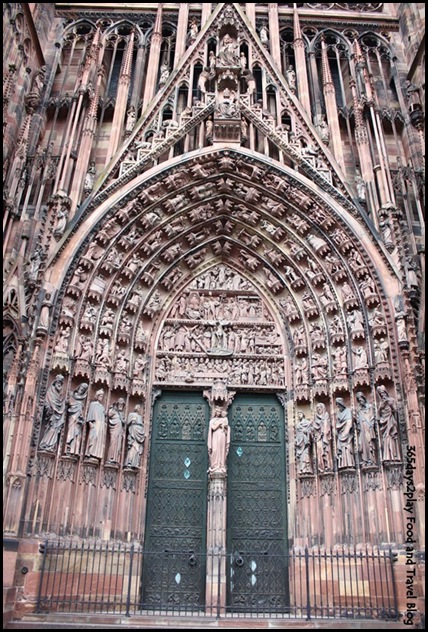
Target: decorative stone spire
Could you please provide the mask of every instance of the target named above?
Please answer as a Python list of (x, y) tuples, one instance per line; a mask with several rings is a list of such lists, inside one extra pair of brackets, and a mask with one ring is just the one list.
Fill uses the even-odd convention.
[(361, 92), (365, 94), (367, 101), (371, 102), (373, 99), (373, 93), (371, 84), (367, 69), (367, 62), (364, 54), (361, 49), (360, 45), (357, 38), (355, 38), (353, 44), (354, 56), (357, 79), (361, 77), (361, 83), (360, 88)]
[(108, 163), (111, 158), (117, 150), (122, 135), (128, 99), (131, 80), (133, 51), (134, 47), (134, 31), (130, 36), (126, 50), (123, 57), (115, 108), (114, 116), (112, 124), (112, 129), (106, 163)]
[(324, 37), (321, 38), (322, 72), (324, 93), (330, 92), (335, 95), (335, 90), (328, 58), (327, 48)]
[(321, 42), (322, 69), (323, 87), (324, 96), (328, 122), (331, 134), (333, 152), (337, 161), (343, 170), (345, 166), (343, 152), (340, 127), (336, 102), (336, 93), (333, 81), (328, 58), (327, 46), (323, 36)]
[(143, 110), (153, 97), (155, 92), (159, 66), (160, 53), (162, 40), (162, 25), (163, 5), (161, 2), (158, 7), (154, 28), (151, 40), (149, 61), (147, 73), (146, 88), (144, 93)]
[(121, 83), (130, 82), (132, 73), (132, 66), (134, 43), (135, 37), (134, 32), (132, 32), (129, 40), (126, 52), (124, 56), (121, 70), (120, 81)]
[(296, 74), (298, 90), (298, 96), (301, 103), (309, 115), (311, 112), (311, 106), (309, 92), (309, 88), (307, 72), (307, 67), (305, 47), (301, 29), (300, 20), (296, 3), (294, 3), (294, 46), (296, 65)]

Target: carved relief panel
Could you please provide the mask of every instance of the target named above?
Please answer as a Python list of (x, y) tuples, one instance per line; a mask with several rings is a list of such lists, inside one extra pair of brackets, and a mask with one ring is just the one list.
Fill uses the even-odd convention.
[(195, 279), (187, 289), (183, 291), (172, 306), (160, 334), (158, 343), (155, 380), (160, 383), (189, 384), (211, 384), (213, 380), (223, 379), (233, 386), (270, 387), (274, 386), (281, 387), (285, 386), (284, 356), (281, 334), (263, 299), (251, 283), (223, 264), (209, 270)]

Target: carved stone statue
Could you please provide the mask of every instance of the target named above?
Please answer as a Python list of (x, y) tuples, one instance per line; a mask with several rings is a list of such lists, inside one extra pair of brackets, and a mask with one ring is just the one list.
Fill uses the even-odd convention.
[(373, 407), (362, 392), (356, 392), (357, 407), (356, 416), (358, 439), (358, 448), (361, 460), (364, 465), (376, 465), (376, 444), (375, 417)]
[(259, 37), (260, 35), (260, 39), (263, 45), (267, 45), (269, 42), (269, 36), (267, 27), (263, 25), (260, 30)]
[(57, 240), (61, 238), (64, 233), (67, 224), (68, 216), (68, 211), (66, 208), (59, 206), (56, 216), (57, 220), (54, 230), (54, 236)]
[(88, 442), (85, 455), (88, 457), (95, 458), (101, 460), (104, 454), (105, 441), (106, 437), (106, 428), (105, 409), (102, 403), (104, 396), (104, 390), (102, 388), (96, 392), (96, 399), (92, 401), (89, 407), (87, 419), (89, 426), (89, 431)]
[(96, 173), (95, 162), (96, 161), (92, 160), (89, 165), (89, 167), (87, 172), (85, 176), (84, 185), (84, 192), (86, 193), (90, 193), (93, 189)]
[(161, 87), (165, 85), (168, 80), (170, 73), (168, 65), (165, 61), (161, 66), (160, 70), (160, 74), (159, 85)]
[(125, 460), (125, 467), (138, 468), (140, 464), (140, 460), (144, 446), (145, 435), (142, 417), (140, 413), (141, 409), (141, 405), (136, 405), (133, 412), (128, 415), (127, 424), (128, 429), (127, 444), (127, 452)]
[(336, 398), (337, 413), (336, 420), (337, 446), (338, 468), (355, 467), (353, 425), (353, 417), (351, 409), (347, 407), (343, 399), (341, 398)]
[(227, 417), (227, 413), (220, 408), (216, 408), (214, 415), (210, 421), (208, 435), (209, 472), (226, 472), (226, 461), (229, 450), (230, 442), (230, 428)]
[(318, 472), (327, 472), (333, 470), (332, 445), (332, 428), (330, 416), (324, 404), (319, 402), (316, 406), (316, 410), (312, 428), (312, 436), (315, 444), (316, 458)]
[(236, 102), (236, 95), (235, 91), (228, 90), (230, 88), (225, 88), (222, 95), (222, 99), (219, 104), (219, 113), (222, 118), (235, 117), (238, 113)]
[(398, 428), (397, 409), (396, 402), (389, 394), (385, 386), (381, 385), (376, 389), (379, 397), (378, 415), (379, 427), (381, 435), (382, 445), (382, 455), (383, 461), (400, 461), (400, 454)]
[(296, 88), (296, 74), (293, 66), (290, 64), (285, 74), (287, 82), (291, 90), (295, 90)]
[(136, 109), (134, 105), (132, 105), (128, 108), (126, 122), (125, 126), (125, 130), (127, 134), (131, 133), (133, 131), (136, 121), (136, 115), (137, 117)]
[(84, 408), (84, 403), (88, 393), (89, 384), (85, 383), (82, 383), (74, 390), (70, 396), (67, 408), (68, 422), (68, 427), (66, 441), (66, 454), (76, 456), (80, 455), (81, 447), (82, 435), (84, 420), (83, 412)]
[(112, 464), (118, 464), (120, 461), (121, 450), (122, 446), (123, 432), (125, 422), (124, 418), (125, 400), (119, 397), (118, 401), (109, 408), (108, 413), (109, 443), (109, 447), (106, 462)]
[(312, 423), (307, 419), (302, 411), (297, 412), (296, 436), (295, 441), (297, 470), (299, 474), (312, 474), (313, 472), (310, 453), (312, 430)]
[(57, 375), (47, 391), (46, 399), (43, 411), (43, 422), (46, 423), (46, 429), (39, 445), (39, 449), (49, 452), (54, 452), (56, 449), (60, 433), (65, 422), (65, 398), (63, 394), (64, 379), (64, 375)]
[(49, 327), (50, 318), (51, 300), (51, 293), (46, 292), (44, 300), (41, 308), (39, 321), (38, 328), (47, 331)]
[(218, 57), (218, 61), (220, 66), (239, 66), (240, 62), (238, 52), (238, 48), (234, 41), (227, 32), (223, 39), (220, 49)]
[(367, 202), (366, 201), (366, 185), (365, 181), (362, 176), (360, 171), (357, 166), (355, 172), (355, 185), (356, 187), (358, 200), (363, 203)]
[(189, 44), (192, 44), (196, 39), (199, 31), (198, 24), (196, 18), (193, 18), (190, 24), (189, 35)]
[(352, 348), (351, 350), (355, 358), (354, 364), (354, 368), (357, 369), (364, 369), (368, 368), (368, 360), (366, 350), (362, 347), (355, 347), (357, 348)]
[(315, 120), (315, 126), (319, 134), (322, 141), (325, 145), (328, 145), (330, 141), (330, 133), (328, 125), (325, 119), (325, 115), (319, 115)]

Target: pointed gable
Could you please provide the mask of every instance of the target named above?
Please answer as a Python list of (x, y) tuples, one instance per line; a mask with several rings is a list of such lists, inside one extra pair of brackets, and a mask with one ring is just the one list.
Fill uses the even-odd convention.
[[(352, 195), (340, 167), (314, 127), (300, 101), (271, 56), (264, 34), (260, 36), (238, 3), (220, 3), (201, 29), (168, 78), (145, 109), (133, 132), (121, 145), (99, 180), (99, 186), (81, 208), (99, 204), (121, 187), (149, 168), (162, 157), (185, 153), (180, 145), (188, 134), (212, 118), (224, 98), (224, 90), (235, 90), (236, 115), (234, 128), (217, 137), (218, 142), (241, 142), (246, 127), (250, 124), (269, 143), (275, 146), (280, 160), (302, 172), (335, 197), (350, 202)], [(184, 83), (190, 84), (196, 65), (204, 67), (197, 82), (200, 99), (196, 99), (180, 113), (175, 121), (162, 122), (162, 114), (166, 104), (174, 102), (176, 91)], [(277, 105), (291, 123), (291, 129), (287, 129), (274, 118), (259, 101), (261, 87), (257, 86), (253, 71), (257, 68), (265, 73), (266, 81), (277, 93)], [(243, 42), (252, 51), (247, 60), (241, 46)], [(227, 50), (228, 45), (236, 48), (236, 60)], [(207, 128), (212, 124), (207, 122), (202, 133), (208, 138)]]

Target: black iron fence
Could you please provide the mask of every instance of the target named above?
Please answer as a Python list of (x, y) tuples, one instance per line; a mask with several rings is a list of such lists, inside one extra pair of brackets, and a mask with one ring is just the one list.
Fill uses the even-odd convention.
[(394, 556), (391, 550), (341, 548), (333, 550), (319, 549), (296, 550), (280, 556), (261, 552), (247, 552), (200, 554), (190, 551), (146, 552), (139, 544), (55, 542), (47, 541), (41, 546), (42, 558), (37, 605), (37, 613), (53, 612), (83, 614), (112, 614), (129, 616), (146, 614), (214, 617), (245, 616), (269, 618), (332, 619), (339, 618), (396, 620), (398, 616), (396, 587), (394, 577)]

